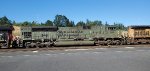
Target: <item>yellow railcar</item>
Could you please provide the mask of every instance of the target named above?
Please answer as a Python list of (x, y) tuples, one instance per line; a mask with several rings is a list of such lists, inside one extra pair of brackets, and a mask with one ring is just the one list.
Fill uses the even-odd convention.
[(129, 26), (128, 29), (128, 43), (132, 43), (136, 44), (137, 42), (137, 44), (142, 43), (150, 43), (150, 26)]

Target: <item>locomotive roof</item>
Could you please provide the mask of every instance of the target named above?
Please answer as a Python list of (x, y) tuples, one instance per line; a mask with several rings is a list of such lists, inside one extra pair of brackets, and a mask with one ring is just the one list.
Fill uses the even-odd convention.
[(0, 26), (0, 31), (12, 31), (14, 29), (10, 26)]
[(55, 26), (23, 26), (20, 28), (58, 28)]
[(109, 26), (105, 26), (108, 27), (118, 27), (114, 25), (107, 25)]
[(53, 26), (32, 26), (32, 28), (57, 28), (59, 27)]
[(57, 31), (58, 29), (58, 27), (54, 26), (34, 26), (33, 28), (32, 26), (32, 31)]
[(141, 29), (150, 28), (150, 25), (135, 25), (133, 26), (129, 26), (130, 28), (135, 29)]

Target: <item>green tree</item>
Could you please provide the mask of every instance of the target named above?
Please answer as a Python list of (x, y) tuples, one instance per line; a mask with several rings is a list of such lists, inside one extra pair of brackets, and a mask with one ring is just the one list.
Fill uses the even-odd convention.
[(127, 28), (121, 23), (114, 23), (114, 26), (118, 27), (117, 28), (117, 29), (124, 30)]
[(92, 22), (91, 21), (87, 19), (86, 21), (86, 25), (89, 26), (93, 25), (92, 24)]
[(106, 20), (105, 26), (109, 26), (109, 25)]
[(32, 21), (31, 25), (34, 26), (38, 26), (37, 22), (36, 21)]
[(32, 26), (32, 23), (27, 21), (26, 21), (22, 23), (21, 26)]
[(5, 16), (1, 18), (0, 19), (0, 26), (8, 26), (12, 25), (11, 20), (10, 20)]
[(67, 21), (66, 27), (74, 27), (75, 25), (73, 21), (69, 21), (68, 23)]
[(45, 23), (45, 26), (53, 26), (53, 22), (49, 20), (48, 19)]
[(17, 26), (17, 24), (14, 20), (12, 23), (13, 25)]
[(66, 16), (62, 15), (56, 15), (54, 21), (54, 25), (60, 27), (65, 27), (70, 25), (69, 20)]
[(40, 26), (45, 26), (45, 23), (41, 23)]
[(86, 25), (83, 21), (79, 21), (76, 25), (77, 26), (85, 26)]
[(103, 21), (95, 20), (93, 23), (93, 25), (98, 25), (99, 26), (103, 25), (102, 22)]
[(97, 20), (93, 21), (91, 21), (87, 19), (86, 24), (88, 26), (97, 26), (95, 25), (101, 26), (102, 24), (102, 22)]
[(74, 21), (70, 21), (68, 27), (74, 27), (75, 25)]

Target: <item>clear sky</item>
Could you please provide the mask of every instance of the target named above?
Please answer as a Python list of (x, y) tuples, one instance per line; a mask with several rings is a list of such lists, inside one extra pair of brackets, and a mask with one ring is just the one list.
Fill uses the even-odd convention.
[(67, 16), (70, 20), (75, 21), (75, 23), (79, 21), (86, 21), (86, 19), (93, 20), (100, 20), (104, 22), (106, 22), (106, 20), (109, 24), (113, 24), (113, 22), (120, 22), (126, 25), (126, 26), (131, 25), (150, 25), (150, 0), (0, 0), (0, 17), (5, 16), (7, 16), (9, 19), (14, 20), (17, 22), (31, 21), (44, 22), (49, 19), (50, 20), (54, 20), (55, 15), (57, 14), (61, 14)]

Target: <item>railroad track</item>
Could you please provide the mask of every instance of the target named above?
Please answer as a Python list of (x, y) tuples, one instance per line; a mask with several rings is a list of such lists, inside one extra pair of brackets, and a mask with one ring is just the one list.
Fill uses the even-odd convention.
[(116, 45), (102, 46), (76, 46), (62, 47), (56, 47), (42, 48), (13, 48), (7, 49), (9, 48), (5, 49), (7, 48), (3, 49), (0, 49), (0, 52), (11, 52), (24, 51), (36, 51), (36, 50), (40, 51), (53, 50), (59, 50), (72, 49), (88, 49), (101, 48), (118, 48), (131, 47), (150, 47), (150, 44), (145, 44), (147, 45), (144, 44), (140, 44), (142, 45)]

